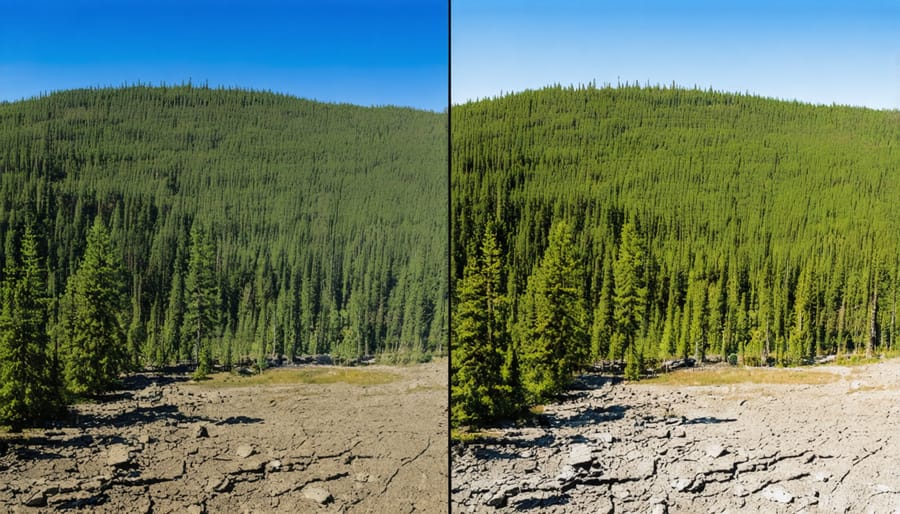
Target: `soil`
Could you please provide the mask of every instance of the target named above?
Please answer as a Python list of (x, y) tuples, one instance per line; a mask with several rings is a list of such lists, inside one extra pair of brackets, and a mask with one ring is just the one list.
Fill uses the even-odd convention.
[(900, 402), (900, 359), (857, 367), (820, 366), (813, 369), (834, 375), (825, 383), (814, 385), (807, 383), (745, 383), (711, 386), (679, 386), (626, 383), (594, 375), (581, 377), (580, 386), (559, 402), (546, 407), (535, 423), (494, 429), (494, 437), (478, 443), (453, 443), (451, 500), (454, 512), (775, 512), (897, 512), (900, 506)]
[(143, 374), (128, 378), (125, 390), (99, 403), (72, 406), (70, 420), (55, 428), (0, 436), (0, 511), (44, 512), (85, 509), (95, 512), (135, 513), (204, 512), (218, 513), (283, 512), (446, 512), (448, 503), (447, 414), (447, 360), (443, 358), (427, 364), (405, 367), (370, 366), (364, 369), (395, 374), (397, 379), (382, 385), (353, 385), (345, 383), (215, 387), (189, 382), (185, 376)]

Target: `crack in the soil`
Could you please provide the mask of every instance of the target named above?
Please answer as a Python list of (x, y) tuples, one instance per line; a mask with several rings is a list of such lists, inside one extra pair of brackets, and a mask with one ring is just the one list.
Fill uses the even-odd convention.
[(401, 459), (400, 464), (394, 471), (390, 477), (387, 480), (385, 484), (380, 493), (380, 494), (384, 494), (386, 492), (392, 481), (403, 467), (411, 463), (423, 455), (429, 449), (431, 444), (431, 439), (428, 435), (426, 446), (414, 456), (410, 458)]

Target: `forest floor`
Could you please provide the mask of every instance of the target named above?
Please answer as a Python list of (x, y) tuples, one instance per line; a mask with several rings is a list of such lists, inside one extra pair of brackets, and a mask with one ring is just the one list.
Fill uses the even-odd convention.
[(897, 512), (900, 502), (900, 359), (850, 367), (836, 365), (788, 369), (713, 369), (681, 370), (658, 380), (628, 383), (607, 377), (586, 374), (560, 402), (546, 406), (533, 423), (487, 431), (487, 437), (476, 443), (452, 443), (451, 500), (454, 512), (739, 512)]
[(104, 401), (73, 406), (71, 420), (52, 430), (30, 430), (20, 434), (0, 434), (0, 512), (43, 512), (73, 510), (116, 513), (373, 512), (446, 512), (448, 500), (447, 441), (447, 359), (440, 359), (427, 364), (404, 367), (373, 366), (352, 369), (321, 366), (266, 371), (264, 381), (223, 377), (196, 384), (183, 377), (142, 374), (127, 378), (125, 390)]

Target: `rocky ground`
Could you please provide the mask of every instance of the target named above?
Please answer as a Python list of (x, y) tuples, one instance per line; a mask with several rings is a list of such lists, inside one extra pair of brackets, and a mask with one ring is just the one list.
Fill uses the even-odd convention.
[(535, 425), (497, 429), (497, 438), (478, 444), (454, 444), (452, 448), (451, 499), (454, 513), (531, 511), (550, 512), (898, 512), (900, 503), (900, 361), (892, 360), (853, 368), (835, 366), (815, 367), (815, 371), (833, 374), (825, 384), (753, 384), (693, 387), (619, 383), (596, 376), (584, 376), (581, 387), (559, 403), (547, 406)]
[(0, 512), (46, 512), (85, 509), (95, 512), (137, 513), (350, 512), (447, 512), (447, 363), (444, 359), (424, 365), (390, 368), (375, 366), (366, 368), (396, 374), (398, 379), (386, 384), (363, 386), (343, 383), (214, 388), (190, 383), (183, 377), (142, 375), (128, 379), (128, 389), (106, 402), (74, 406), (72, 419), (58, 428), (0, 436)]

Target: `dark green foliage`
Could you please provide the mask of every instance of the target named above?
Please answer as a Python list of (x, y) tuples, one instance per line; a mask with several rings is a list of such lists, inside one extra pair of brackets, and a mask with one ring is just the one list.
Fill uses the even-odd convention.
[[(451, 209), (453, 215), (451, 273), (456, 281), (485, 225), (494, 221), (509, 285), (510, 316), (520, 323), (534, 323), (534, 286), (526, 288), (530, 276), (543, 257), (552, 221), (566, 218), (573, 230), (573, 245), (580, 257), (582, 299), (589, 307), (593, 358), (627, 360), (632, 376), (672, 358), (736, 355), (742, 364), (798, 364), (824, 354), (879, 354), (897, 350), (897, 311), (900, 286), (900, 224), (895, 201), (900, 195), (900, 176), (895, 171), (900, 158), (898, 112), (834, 106), (816, 106), (710, 91), (627, 86), (616, 88), (548, 88), (455, 106), (452, 110)], [(642, 255), (640, 263), (626, 266), (621, 252), (635, 236)], [(622, 279), (634, 280), (634, 288), (619, 283)]]
[(501, 289), (501, 255), (492, 228), (488, 226), (483, 236), (480, 253), (474, 254), (458, 286), (455, 306), (451, 390), (452, 399), (451, 418), (455, 425), (481, 425), (489, 421), (516, 413), (523, 406), (517, 356), (510, 343), (505, 321), (507, 313), (506, 298)]
[(63, 347), (65, 362), (65, 376), (67, 388), (76, 395), (96, 395), (109, 391), (118, 384), (119, 374), (128, 369), (129, 356), (123, 319), (127, 304), (121, 261), (102, 220), (98, 215), (88, 236), (84, 256), (76, 273), (69, 278), (62, 305)]
[(186, 310), (181, 332), (189, 343), (196, 366), (195, 377), (202, 378), (210, 372), (212, 361), (211, 352), (212, 344), (210, 340), (214, 335), (220, 312), (218, 293), (214, 275), (214, 257), (215, 249), (206, 232), (195, 223), (191, 233), (190, 258), (188, 264), (188, 272), (185, 282)]
[[(159, 366), (182, 362), (250, 362), (278, 354), (290, 356), (338, 350), (348, 361), (367, 353), (403, 360), (445, 352), (448, 322), (447, 295), (446, 115), (394, 107), (372, 108), (317, 103), (270, 93), (198, 87), (134, 87), (67, 91), (25, 101), (0, 104), (0, 235), (6, 244), (26, 212), (33, 212), (39, 226), (46, 227), (48, 284), (61, 309), (74, 313), (75, 287), (63, 296), (62, 285), (71, 282), (85, 255), (85, 241), (96, 216), (107, 221), (111, 250), (123, 263), (125, 306), (116, 316), (128, 339), (126, 363)], [(192, 227), (201, 227), (213, 251), (204, 255), (203, 279), (204, 301), (219, 307), (214, 318), (191, 295)], [(60, 318), (54, 334), (70, 333), (75, 317)]]
[(60, 413), (62, 405), (61, 392), (57, 386), (55, 364), (49, 345), (50, 339), (47, 331), (48, 313), (48, 302), (44, 272), (38, 250), (38, 242), (30, 227), (26, 228), (21, 240), (18, 263), (13, 258), (13, 254), (9, 252), (3, 275), (2, 290), (2, 310), (0, 314), (0, 425), (10, 425), (14, 431)]
[(524, 326), (522, 342), (523, 382), (530, 401), (536, 403), (544, 401), (561, 392), (571, 379), (572, 374), (587, 362), (589, 355), (588, 321), (583, 299), (581, 263), (576, 255), (571, 227), (565, 221), (554, 224), (550, 232), (548, 246), (539, 266), (529, 278), (525, 310), (530, 313), (523, 320)]

